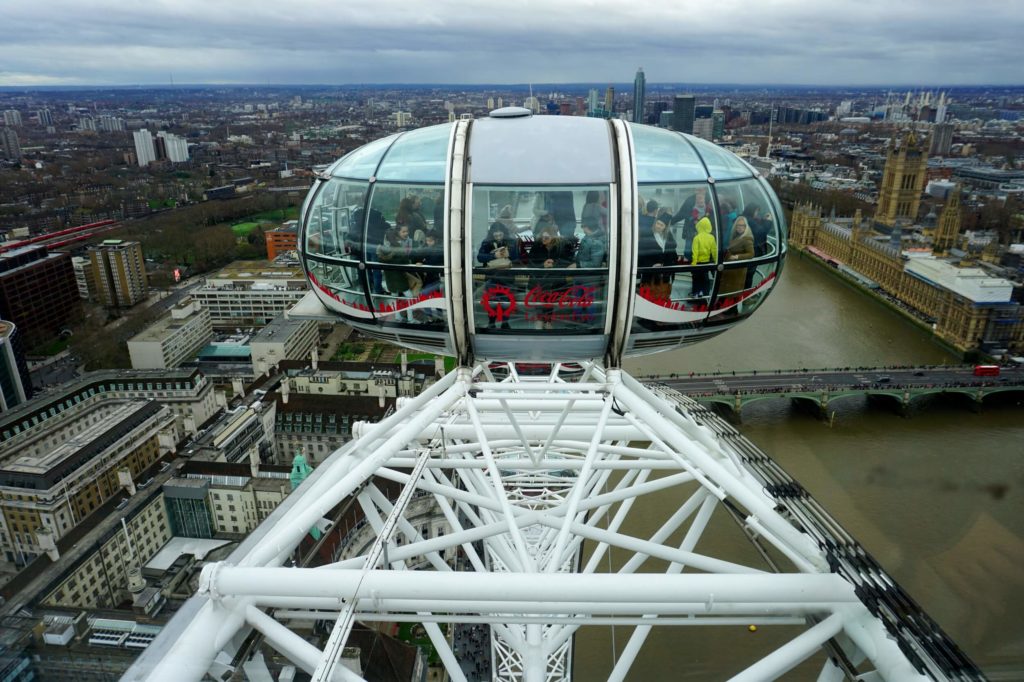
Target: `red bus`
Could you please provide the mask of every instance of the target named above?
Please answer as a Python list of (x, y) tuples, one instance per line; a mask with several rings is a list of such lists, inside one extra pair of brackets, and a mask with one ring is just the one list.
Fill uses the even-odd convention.
[(1000, 373), (1000, 367), (996, 365), (975, 365), (973, 373), (976, 376), (998, 376)]

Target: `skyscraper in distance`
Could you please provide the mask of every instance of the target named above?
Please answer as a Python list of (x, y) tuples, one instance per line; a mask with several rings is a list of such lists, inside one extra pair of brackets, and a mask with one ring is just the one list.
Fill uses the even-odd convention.
[(19, 138), (16, 132), (11, 128), (0, 128), (0, 152), (5, 159), (16, 161), (20, 159), (22, 155)]
[(692, 95), (675, 95), (674, 100), (672, 122), (672, 128), (677, 131), (689, 134), (693, 134), (693, 127), (695, 115), (695, 97)]
[(637, 72), (635, 77), (634, 84), (633, 121), (639, 123), (643, 123), (644, 119), (645, 77), (642, 67), (640, 67)]
[(144, 167), (156, 160), (152, 135), (147, 129), (143, 128), (133, 133), (137, 161), (139, 166)]
[(610, 85), (606, 88), (605, 99), (605, 109), (608, 113), (610, 115), (613, 110), (614, 96), (614, 87)]
[(932, 129), (932, 135), (929, 142), (929, 156), (948, 156), (950, 152), (953, 137), (954, 127), (953, 123), (937, 123)]
[(189, 153), (186, 139), (182, 137), (163, 131), (157, 133), (158, 141), (163, 140), (163, 148), (167, 159), (173, 163), (185, 162), (189, 160)]

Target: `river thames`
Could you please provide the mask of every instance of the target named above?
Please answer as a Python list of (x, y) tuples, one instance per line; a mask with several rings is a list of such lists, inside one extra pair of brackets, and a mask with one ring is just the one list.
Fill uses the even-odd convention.
[[(828, 408), (836, 413), (832, 426), (782, 399), (761, 401), (745, 407), (740, 431), (782, 465), (856, 538), (992, 679), (1024, 679), (1024, 411), (1016, 405), (1019, 395), (973, 413), (965, 401), (936, 399), (913, 406), (909, 419), (856, 398), (833, 401)], [(940, 347), (923, 330), (794, 253), (774, 293), (751, 320), (703, 345), (631, 361), (626, 366), (635, 375), (718, 371), (958, 363), (959, 359)], [(720, 679), (736, 673), (753, 661), (751, 652), (787, 641), (797, 630), (763, 628), (753, 635), (740, 627), (728, 632), (666, 627), (654, 629), (627, 679)], [(584, 630), (578, 635), (574, 663), (576, 679), (604, 679), (613, 666), (614, 651), (622, 649), (632, 629), (624, 626), (612, 633)], [(792, 672), (786, 679), (816, 679), (823, 657)], [(729, 540), (713, 536), (707, 541), (714, 550), (744, 556)], [(641, 516), (630, 531), (643, 535), (648, 520)], [(733, 521), (716, 517), (723, 538)], [(667, 498), (656, 503), (670, 507), (679, 501)]]

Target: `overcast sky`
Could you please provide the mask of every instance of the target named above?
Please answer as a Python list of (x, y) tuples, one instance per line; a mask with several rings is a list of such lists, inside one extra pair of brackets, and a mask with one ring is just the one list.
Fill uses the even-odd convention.
[(766, 84), (888, 85), (1024, 84), (1024, 2), (1013, 0), (679, 0), (91, 0), (0, 0), (0, 85), (224, 83), (499, 83), (624, 82), (642, 65), (650, 82)]

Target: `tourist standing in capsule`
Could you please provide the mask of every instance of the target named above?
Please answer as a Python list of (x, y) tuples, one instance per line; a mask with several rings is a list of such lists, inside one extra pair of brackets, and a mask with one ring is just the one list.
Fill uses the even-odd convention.
[[(649, 231), (640, 234), (638, 261), (638, 268), (660, 268), (674, 265), (677, 259), (676, 248), (676, 241), (669, 228), (669, 216), (663, 212), (655, 218)], [(642, 286), (646, 287), (652, 299), (666, 301), (671, 300), (673, 273), (649, 271), (642, 274), (640, 280)]]
[[(712, 224), (710, 219), (706, 216), (696, 222), (696, 234), (693, 239), (692, 252), (692, 265), (704, 265), (717, 263), (717, 242), (712, 233)], [(708, 270), (703, 269), (693, 271), (691, 297), (705, 297), (709, 295), (710, 291)]]

